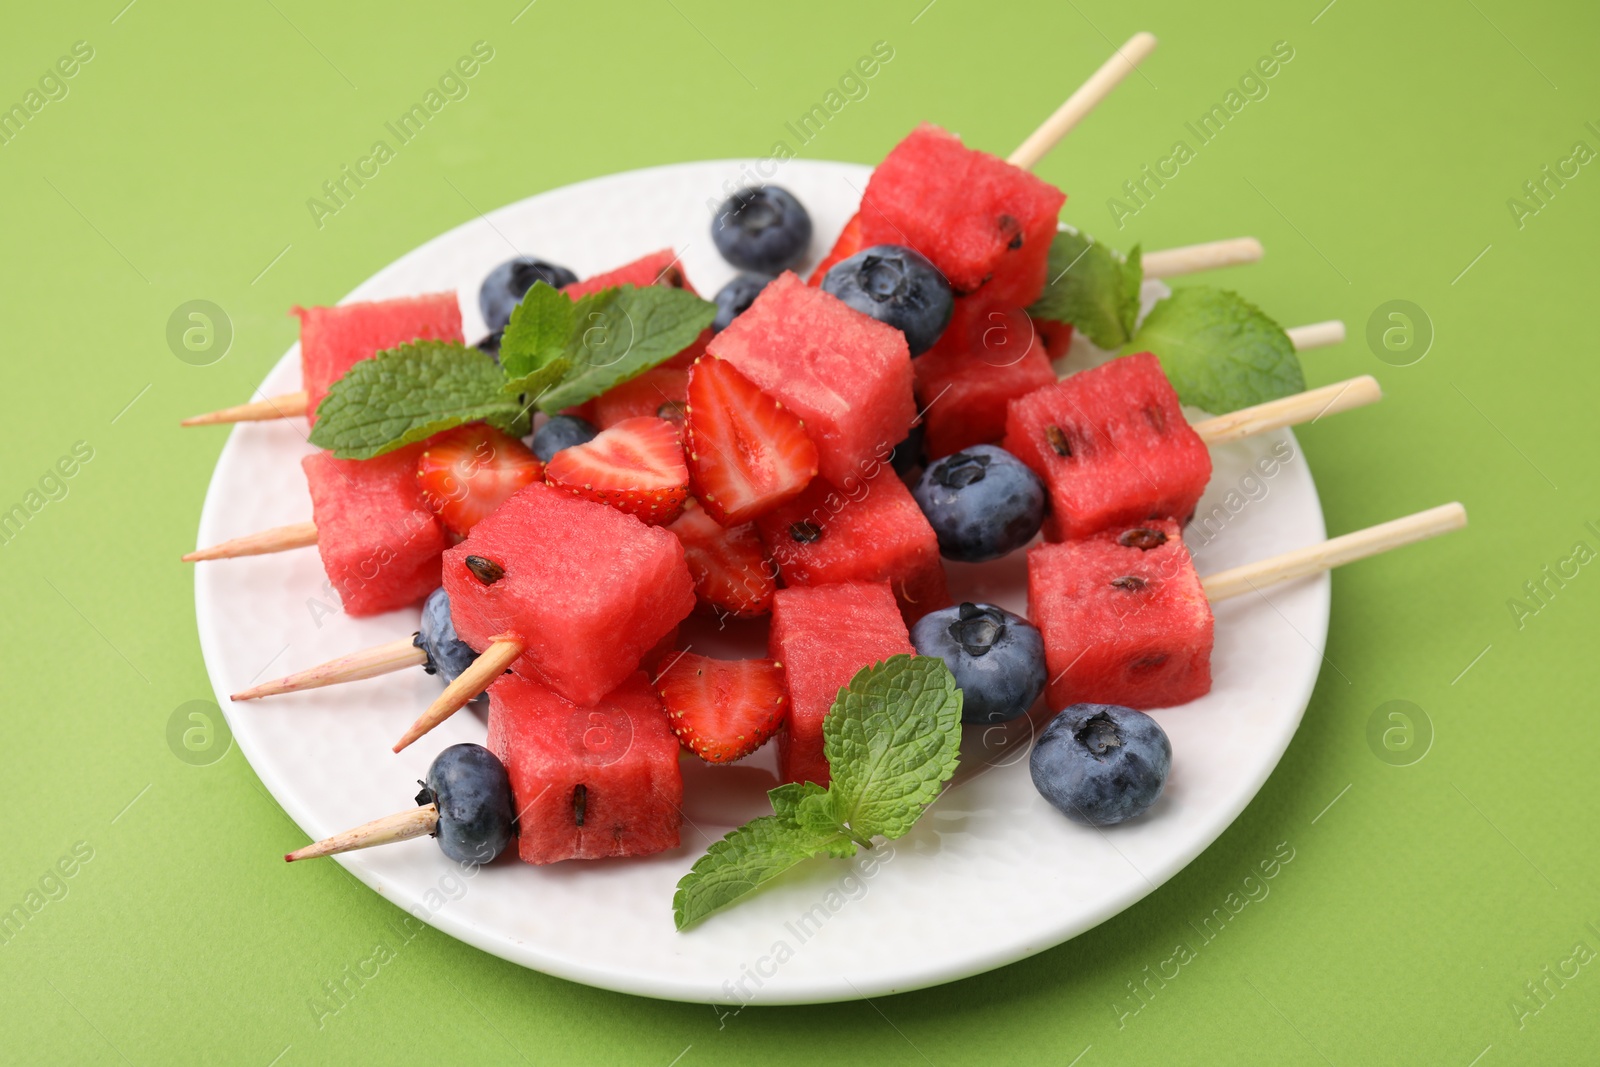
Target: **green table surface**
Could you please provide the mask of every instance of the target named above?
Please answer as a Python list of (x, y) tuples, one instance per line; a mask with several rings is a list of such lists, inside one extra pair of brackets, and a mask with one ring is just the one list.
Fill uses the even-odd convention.
[[(1497, 0), (982, 3), (954, 0), (769, 5), (657, 0), (618, 4), (512, 0), (401, 6), (100, 0), (96, 4), (12, 5), (0, 37), (0, 105), (25, 108), (0, 142), (0, 285), (14, 330), (0, 363), (5, 442), (0, 511), (22, 504), (28, 520), (0, 545), (6, 707), (0, 736), (10, 800), (0, 905), (27, 920), (0, 933), (0, 1059), (18, 1063), (557, 1062), (561, 1063), (886, 1062), (1481, 1064), (1594, 1062), (1600, 992), (1595, 688), (1600, 601), (1594, 294), (1600, 203), (1600, 94), (1594, 5)], [(874, 162), (918, 120), (934, 120), (1004, 154), (1121, 42), (1140, 28), (1163, 38), (1158, 52), (1038, 168), (1071, 194), (1063, 216), (1114, 245), (1158, 248), (1249, 233), (1264, 240), (1266, 261), (1216, 276), (1289, 324), (1342, 317), (1351, 339), (1304, 358), (1312, 385), (1370, 372), (1384, 383), (1384, 403), (1299, 430), (1334, 533), (1460, 498), (1472, 513), (1469, 531), (1338, 571), (1326, 665), (1298, 735), (1258, 798), (1204, 855), (1140, 903), (1078, 939), (991, 974), (873, 1003), (726, 1012), (599, 991), (516, 967), (428, 929), (399, 943), (394, 908), (330, 864), (286, 871), (279, 854), (301, 838), (236, 749), (168, 731), (178, 708), (211, 695), (197, 642), (188, 549), (224, 430), (178, 430), (179, 417), (244, 399), (297, 335), (289, 305), (330, 302), (415, 245), (488, 209), (564, 183), (665, 162), (768, 154), (781, 138), (803, 157)], [(307, 204), (479, 40), (494, 56), (337, 214), (315, 219)], [(229, 350), (178, 358), (167, 334), (174, 309), (199, 298), (219, 304), (232, 328)], [(807, 144), (786, 130), (879, 42), (894, 56)], [(1292, 54), (1207, 144), (1188, 129), (1275, 48)], [(312, 1005), (380, 940), (396, 943), (395, 958), (329, 1015)], [(1140, 204), (1122, 190), (1182, 140), (1194, 156)], [(1290, 852), (1269, 882), (1250, 877), (1265, 858)], [(1247, 899), (1219, 934), (1200, 921)]]

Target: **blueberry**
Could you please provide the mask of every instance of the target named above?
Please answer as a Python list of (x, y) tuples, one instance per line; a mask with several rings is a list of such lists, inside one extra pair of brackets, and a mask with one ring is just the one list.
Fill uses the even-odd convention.
[(1171, 746), (1168, 737), (1154, 719), (1142, 712), (1116, 705), (1076, 704), (1060, 712), (1042, 732), (1030, 756), (1031, 775), (1036, 788), (1052, 805), (1076, 821), (1098, 826), (1115, 824), (1144, 813), (1161, 794), (1171, 766)]
[(430, 594), (423, 606), (420, 628), (413, 640), (414, 645), (428, 656), (423, 668), (430, 674), (438, 673), (447, 684), (452, 681), (476, 660), (477, 653), (457, 637), (450, 612), (450, 602), (445, 589), (441, 587)]
[(933, 264), (915, 250), (894, 245), (878, 245), (866, 249), (834, 265), (823, 278), (822, 288), (855, 309), (904, 332), (912, 357), (920, 354), (935, 345), (951, 319), (954, 298), (948, 282)]
[(924, 425), (919, 423), (910, 429), (905, 439), (895, 446), (888, 459), (891, 466), (898, 475), (906, 477), (923, 466), (923, 455), (925, 435)]
[(729, 197), (719, 208), (711, 226), (713, 241), (724, 259), (739, 269), (774, 276), (795, 264), (806, 254), (812, 235), (812, 223), (806, 210), (792, 194), (779, 186), (763, 185), (743, 189)]
[(569, 415), (556, 415), (549, 418), (533, 435), (531, 448), (540, 460), (547, 463), (558, 452), (566, 448), (586, 443), (598, 435), (599, 430), (585, 419)]
[(711, 326), (713, 333), (721, 332), (737, 316), (743, 313), (772, 279), (766, 275), (750, 273), (740, 273), (717, 292), (713, 299), (718, 309)]
[(515, 307), (534, 284), (541, 280), (558, 289), (579, 280), (571, 270), (530, 256), (518, 256), (499, 265), (486, 276), (479, 291), (479, 305), (484, 320), (491, 333), (499, 333), (506, 326)]
[(995, 445), (977, 445), (932, 462), (913, 489), (913, 496), (936, 533), (942, 556), (956, 561), (979, 562), (998, 558), (1028, 543), (1042, 526), (1046, 497), (1043, 482), (1016, 457)]
[(439, 816), (435, 834), (442, 851), (451, 859), (461, 863), (486, 864), (500, 855), (514, 834), (513, 806), (508, 775), (500, 760), (485, 747), (464, 742), (444, 749), (430, 766), (417, 798), (418, 805), (437, 804)]
[(1048, 678), (1042, 634), (1024, 618), (993, 605), (964, 603), (927, 614), (911, 627), (911, 641), (920, 655), (943, 658), (963, 692), (963, 723), (1002, 723), (1025, 714), (1043, 690)]

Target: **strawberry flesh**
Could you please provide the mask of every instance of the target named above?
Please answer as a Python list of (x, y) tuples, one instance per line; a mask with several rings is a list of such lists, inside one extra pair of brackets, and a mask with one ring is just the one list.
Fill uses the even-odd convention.
[(482, 423), (473, 423), (443, 432), (430, 439), (418, 459), (416, 477), (425, 504), (436, 513), (447, 528), (460, 537), (466, 536), (477, 522), (498, 508), (504, 501), (521, 488), (543, 477), (544, 465), (522, 441)]
[(676, 425), (655, 416), (627, 418), (612, 425), (587, 443), (562, 450), (553, 456), (545, 471), (546, 481), (552, 486), (629, 513), (652, 525), (670, 524), (680, 513), (688, 496), (689, 477)]
[(728, 763), (753, 753), (773, 735), (782, 722), (788, 700), (781, 664), (769, 659), (717, 660), (685, 652), (670, 662), (655, 683), (666, 707), (669, 724), (685, 748), (709, 763)]
[(755, 616), (769, 613), (776, 585), (776, 569), (768, 560), (758, 533), (753, 523), (724, 529), (690, 498), (682, 515), (667, 528), (680, 539), (699, 603), (715, 615)]
[(818, 471), (818, 454), (799, 417), (757, 386), (729, 362), (710, 356), (699, 359), (690, 370), (685, 438), (694, 493), (709, 514), (723, 526), (739, 526), (802, 492)]

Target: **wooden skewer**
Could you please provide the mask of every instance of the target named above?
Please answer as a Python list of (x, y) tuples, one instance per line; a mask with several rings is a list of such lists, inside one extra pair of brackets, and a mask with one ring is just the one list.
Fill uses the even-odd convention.
[(1339, 320), (1326, 321), (1288, 328), (1285, 332), (1297, 351), (1331, 346), (1343, 343), (1346, 337), (1345, 324)]
[(1215, 445), (1309, 421), (1376, 402), (1382, 398), (1382, 389), (1372, 376), (1360, 376), (1194, 423), (1192, 427), (1208, 445)]
[(1141, 32), (1134, 35), (1077, 90), (1006, 159), (1018, 168), (1031, 169), (1042, 158), (1154, 50), (1158, 42), (1151, 33)]
[(1216, 602), (1272, 585), (1326, 571), (1341, 565), (1463, 528), (1468, 524), (1464, 505), (1455, 502), (1325, 541), (1318, 544), (1224, 571), (1202, 579), (1202, 585), (1209, 600)]
[(355, 828), (332, 836), (285, 855), (284, 859), (288, 862), (331, 855), (405, 840), (433, 833), (440, 818), (436, 803), (419, 807), (371, 821)]
[(203, 425), (274, 420), (307, 414), (308, 396), (306, 391), (300, 390), (184, 419), (179, 424), (185, 427)]
[(426, 663), (427, 653), (415, 645), (413, 638), (407, 637), (330, 660), (320, 665), (232, 694), (231, 700), (240, 701), (321, 687), (379, 676)]
[(524, 642), (504, 634), (492, 640), (488, 647), (481, 652), (475, 661), (454, 680), (404, 734), (392, 750), (398, 753), (434, 728), (489, 687), (524, 650)]
[(318, 534), (314, 522), (301, 522), (273, 528), (223, 542), (213, 546), (186, 553), (180, 558), (186, 562), (191, 562), (274, 553), (317, 544)]
[(1145, 278), (1165, 278), (1257, 262), (1264, 256), (1264, 250), (1259, 240), (1253, 237), (1239, 237), (1205, 243), (1149, 252), (1142, 255), (1141, 265)]

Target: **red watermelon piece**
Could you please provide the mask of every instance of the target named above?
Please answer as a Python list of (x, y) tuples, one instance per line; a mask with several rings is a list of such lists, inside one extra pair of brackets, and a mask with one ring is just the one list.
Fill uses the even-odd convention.
[(983, 290), (992, 300), (1024, 307), (1038, 298), (1046, 282), (1047, 256), (1065, 194), (1045, 181), (994, 156), (964, 147), (958, 137), (924, 122), (895, 147), (873, 173), (860, 208), (862, 247), (880, 244), (907, 245), (922, 253), (943, 272), (959, 296)]
[(859, 211), (848, 220), (832, 248), (827, 255), (815, 268), (807, 280), (808, 286), (819, 287), (831, 267), (867, 247), (862, 243), (860, 217)]
[(727, 360), (761, 389), (799, 415), (817, 448), (820, 474), (840, 486), (854, 483), (867, 468), (874, 469), (906, 435), (916, 417), (909, 350), (902, 332), (851, 309), (828, 293), (808, 287), (788, 271), (767, 286), (747, 310), (710, 341), (708, 353)]
[(590, 293), (623, 285), (646, 286), (660, 284), (695, 292), (685, 276), (677, 255), (672, 249), (668, 248), (647, 255), (613, 270), (592, 276), (564, 287), (562, 291), (575, 301)]
[(331, 386), (355, 364), (383, 350), (421, 339), (463, 342), (462, 323), (456, 293), (448, 292), (380, 301), (354, 303), (331, 307), (291, 308), (301, 323), (300, 349), (303, 387), (307, 393), (307, 418), (314, 422), (316, 408)]
[(506, 765), (519, 826), (517, 845), (521, 860), (534, 864), (652, 854), (678, 846), (683, 786), (678, 760), (679, 743), (668, 725), (665, 710), (643, 672), (634, 672), (597, 704), (581, 708), (532, 680), (515, 674), (504, 675), (491, 686), (487, 747)]
[(780, 589), (775, 596), (769, 642), (769, 656), (783, 664), (790, 702), (787, 720), (778, 735), (780, 776), (787, 782), (812, 781), (826, 786), (831, 778), (823, 747), (823, 722), (837, 696), (859, 670), (898, 654), (916, 654), (888, 583), (845, 583)]
[(1011, 402), (1003, 445), (1043, 478), (1050, 494), (1051, 510), (1044, 529), (1047, 540), (1076, 540), (1113, 527), (1123, 527), (1161, 517), (1185, 522), (1192, 515), (1211, 475), (1211, 461), (1207, 447), (1186, 421), (1176, 395), (1154, 355), (1145, 353), (1117, 358)]
[(1034, 331), (1043, 341), (1047, 355), (1051, 361), (1059, 360), (1067, 354), (1071, 346), (1074, 330), (1070, 323), (1045, 319), (1032, 319)]
[(688, 369), (663, 364), (617, 385), (593, 401), (591, 411), (594, 424), (601, 429), (606, 429), (625, 419), (643, 416), (655, 416), (682, 426), (687, 400)]
[(892, 469), (884, 465), (870, 480), (858, 481), (850, 494), (818, 479), (797, 497), (755, 520), (769, 555), (787, 586), (814, 585), (842, 582), (889, 582), (908, 622), (950, 603), (936, 535), (909, 491)]
[(1211, 689), (1210, 657), (1213, 645), (1213, 616), (1176, 522), (1159, 520), (1077, 541), (1034, 546), (1028, 553), (1029, 615), (1044, 637), (1050, 680), (1047, 699), (1055, 710), (1080, 702), (1117, 704), (1140, 709), (1178, 705), (1200, 697)]
[(1056, 377), (1041, 339), (1035, 335), (1030, 318), (1019, 308), (992, 305), (979, 296), (959, 301), (950, 325), (933, 348), (913, 361), (918, 396), (922, 404), (926, 455), (931, 461), (976, 444), (996, 443), (1004, 436), (1008, 402), (1055, 382)]
[[(443, 578), (458, 636), (479, 651), (499, 635), (511, 633), (525, 642), (525, 650), (510, 669), (533, 679), (579, 705), (593, 704), (635, 671), (648, 651), (692, 611), (696, 598), (679, 540), (663, 529), (648, 526), (622, 511), (535, 483), (519, 491), (492, 514), (475, 525), (467, 539), (445, 554)], [(505, 573), (487, 586), (465, 564), (468, 555), (495, 562)]]
[(421, 601), (440, 585), (441, 557), (451, 539), (426, 501), (417, 480), (417, 461), (429, 442), (420, 442), (369, 460), (338, 460), (329, 452), (318, 452), (301, 460), (312, 498), (318, 550), (328, 578), (348, 615), (365, 616), (398, 609)]

